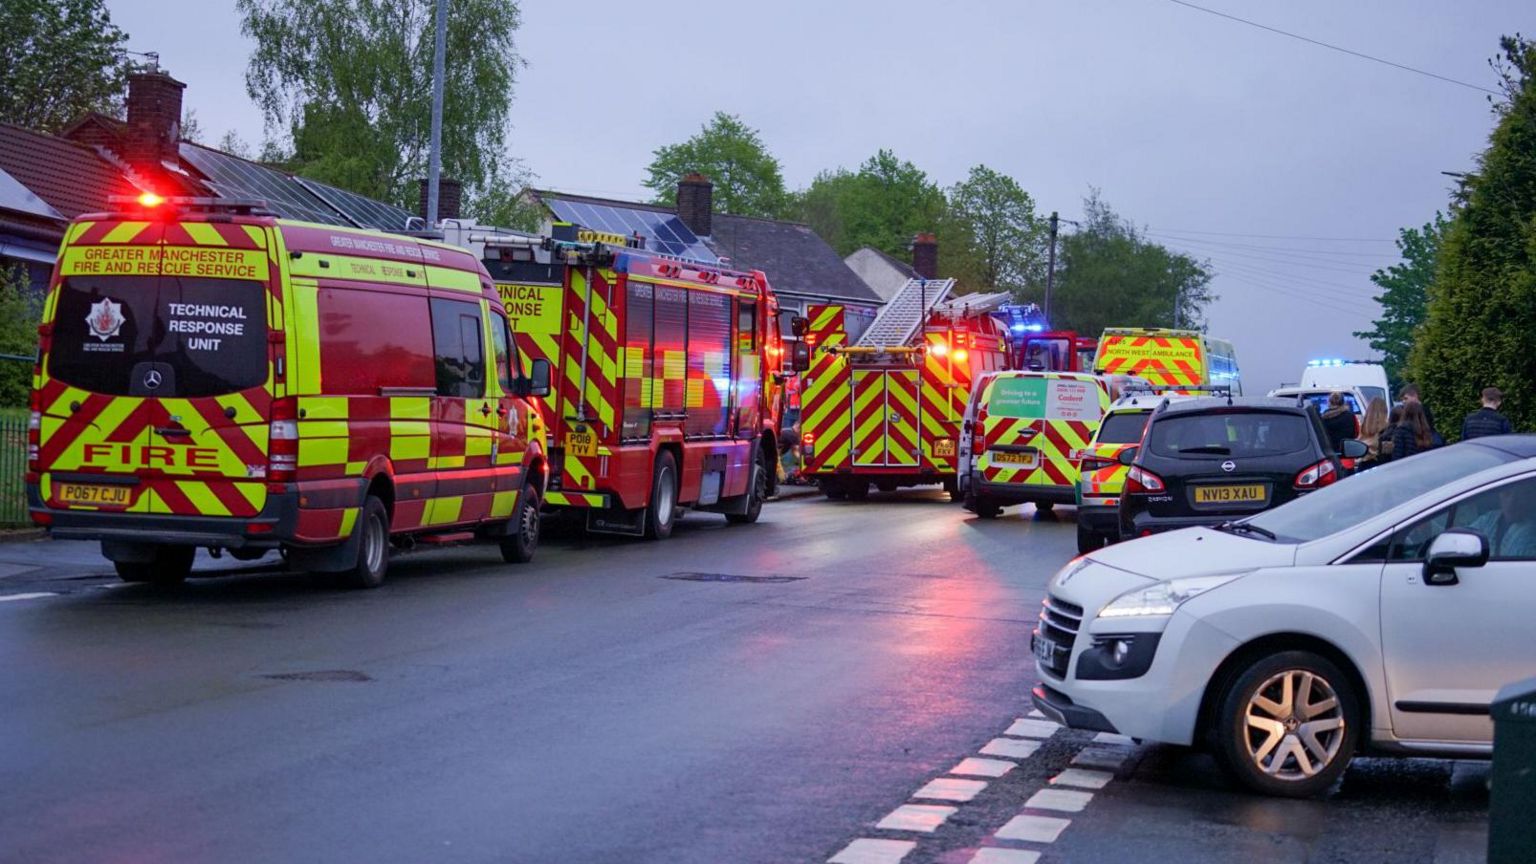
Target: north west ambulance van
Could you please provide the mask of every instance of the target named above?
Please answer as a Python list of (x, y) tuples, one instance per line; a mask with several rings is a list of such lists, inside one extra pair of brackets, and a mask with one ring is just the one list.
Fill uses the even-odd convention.
[(534, 396), (548, 389), (549, 365), (519, 366), (500, 297), (482, 265), (464, 250), (402, 236), (279, 220), (251, 205), (233, 206), (210, 200), (164, 201), (146, 195), (131, 212), (81, 216), (68, 229), (45, 304), (32, 402), (27, 485), (31, 518), (58, 538), (98, 540), (124, 581), (174, 583), (187, 577), (199, 546), (249, 560), (280, 548), (295, 568), (337, 573), (360, 588), (383, 581), (392, 546), (493, 538), (507, 561), (527, 561), (536, 549), (545, 476), (544, 431)]
[(1232, 395), (1242, 395), (1241, 376), (1235, 352), (1229, 341), (1204, 335), (1201, 331), (1157, 328), (1106, 328), (1098, 343), (1092, 370), (1100, 374), (1137, 376), (1160, 388), (1190, 388), (1194, 390), (1222, 389)]

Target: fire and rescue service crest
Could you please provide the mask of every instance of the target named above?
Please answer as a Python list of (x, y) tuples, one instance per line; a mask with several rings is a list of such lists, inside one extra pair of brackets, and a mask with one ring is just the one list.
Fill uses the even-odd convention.
[(125, 319), (121, 312), (121, 304), (113, 301), (109, 298), (105, 298), (92, 304), (86, 319), (91, 333), (103, 342), (118, 335)]

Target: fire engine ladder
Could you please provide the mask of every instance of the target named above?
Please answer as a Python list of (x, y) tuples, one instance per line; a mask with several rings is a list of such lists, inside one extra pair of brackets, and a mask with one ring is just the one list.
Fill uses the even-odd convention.
[(908, 345), (934, 306), (947, 298), (955, 283), (953, 278), (941, 280), (911, 279), (889, 300), (866, 331), (860, 337), (856, 345), (876, 348)]

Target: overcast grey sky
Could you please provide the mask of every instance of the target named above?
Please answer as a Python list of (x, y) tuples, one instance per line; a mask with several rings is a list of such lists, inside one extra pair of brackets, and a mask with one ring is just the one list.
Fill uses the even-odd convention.
[[(662, 0), (647, 2), (524, 0), (520, 49), (528, 64), (515, 94), (511, 147), (545, 187), (636, 199), (653, 149), (691, 135), (717, 109), (741, 115), (781, 161), (790, 187), (804, 187), (820, 169), (858, 164), (881, 147), (891, 148), (947, 187), (979, 162), (1011, 174), (1034, 196), (1040, 209), (1075, 218), (1090, 187), (1165, 244), (1212, 259), (1218, 300), (1208, 311), (1211, 332), (1234, 340), (1250, 394), (1292, 380), (1310, 357), (1367, 356), (1368, 348), (1350, 336), (1375, 317), (1369, 271), (1397, 260), (1391, 240), (1400, 226), (1421, 224), (1445, 204), (1451, 180), (1439, 172), (1468, 170), (1491, 130), (1490, 108), (1482, 93), (1339, 54), (1160, 0), (1031, 0), (935, 3), (900, 0), (776, 0), (756, 3)], [(1286, 3), (1198, 0), (1204, 6), (1486, 87), (1497, 84), (1487, 64), (1502, 33), (1536, 32), (1536, 6), (1526, 0), (1349, 0), (1292, 0)], [(231, 128), (252, 143), (261, 139), (262, 118), (244, 91), (243, 74), (249, 51), (231, 0), (107, 0), (135, 51), (159, 51), (163, 66), (182, 81), (209, 143)]]

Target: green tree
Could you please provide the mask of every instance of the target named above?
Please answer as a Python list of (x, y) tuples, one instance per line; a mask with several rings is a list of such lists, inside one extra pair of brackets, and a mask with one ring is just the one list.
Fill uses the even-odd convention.
[[(270, 130), (291, 135), (293, 148), (285, 161), (294, 172), (415, 210), (418, 178), (426, 176), (429, 146), (434, 38), (434, 0), (236, 0), (244, 34), (256, 43), (246, 73), (247, 91), (263, 110)], [(469, 215), (505, 199), (505, 188), (520, 186), (527, 174), (507, 153), (508, 116), (520, 61), (513, 41), (522, 17), (514, 0), (455, 0), (448, 11), (442, 144), (443, 174), (465, 183)]]
[(128, 70), (121, 50), (128, 36), (113, 24), (103, 0), (5, 0), (0, 10), (0, 121), (48, 132), (57, 132), (89, 110), (116, 114)]
[(1084, 202), (1084, 217), (1079, 230), (1061, 237), (1058, 275), (1051, 310), (1053, 326), (1094, 335), (1111, 326), (1170, 327), (1201, 328), (1204, 307), (1215, 299), (1208, 286), (1212, 275), (1209, 265), (1147, 240), (1129, 221), (1122, 218), (1094, 191)]
[[(40, 298), (30, 289), (25, 271), (18, 267), (0, 268), (0, 355), (33, 356), (37, 347), (37, 331), (41, 310)], [(33, 363), (16, 360), (0, 359), (0, 407), (22, 407), (28, 404)]]
[[(843, 256), (866, 245), (905, 259), (913, 236), (920, 232), (937, 230), (943, 220), (946, 205), (942, 190), (911, 162), (898, 159), (892, 151), (882, 149), (863, 163), (856, 173), (841, 169), (822, 172), (797, 199), (798, 215)], [(941, 235), (941, 267), (946, 259)]]
[[(1436, 416), (1450, 421), (1477, 406), (1480, 389), (1496, 385), (1506, 393), (1503, 410), (1518, 429), (1536, 429), (1536, 396), (1531, 387), (1536, 378), (1536, 44), (1517, 36), (1501, 39), (1506, 100), (1495, 107), (1496, 124), (1487, 149), (1479, 156), (1477, 170), (1464, 180), (1460, 205), (1455, 208), (1443, 239), (1425, 320), (1409, 356), (1408, 376), (1421, 386), (1425, 398)], [(1454, 422), (1442, 422), (1442, 432), (1454, 433)]]
[(654, 192), (656, 204), (675, 205), (677, 183), (687, 174), (699, 172), (713, 181), (713, 202), (718, 211), (735, 215), (778, 218), (786, 212), (789, 201), (778, 160), (768, 152), (757, 131), (744, 124), (738, 116), (716, 111), (710, 122), (701, 127), (699, 132), (684, 142), (664, 146), (655, 150), (643, 184)]
[(1382, 306), (1382, 314), (1374, 321), (1371, 329), (1353, 333), (1356, 337), (1367, 340), (1370, 347), (1383, 355), (1383, 365), (1393, 382), (1401, 382), (1416, 331), (1425, 318), (1429, 286), (1433, 281), (1438, 261), (1440, 245), (1448, 223), (1438, 211), (1432, 221), (1417, 229), (1403, 228), (1397, 241), (1402, 262), (1374, 272), (1369, 278), (1382, 292), (1373, 298)]
[(1005, 290), (1021, 293), (1026, 285), (1037, 284), (1043, 279), (1045, 259), (1045, 231), (1041, 220), (1037, 218), (1033, 199), (1013, 178), (978, 164), (971, 169), (967, 178), (950, 189), (947, 196), (948, 218), (958, 223), (957, 229), (945, 232), (960, 243), (959, 249), (946, 250), (941, 240), (941, 250), (974, 261), (978, 283), (975, 290)]

